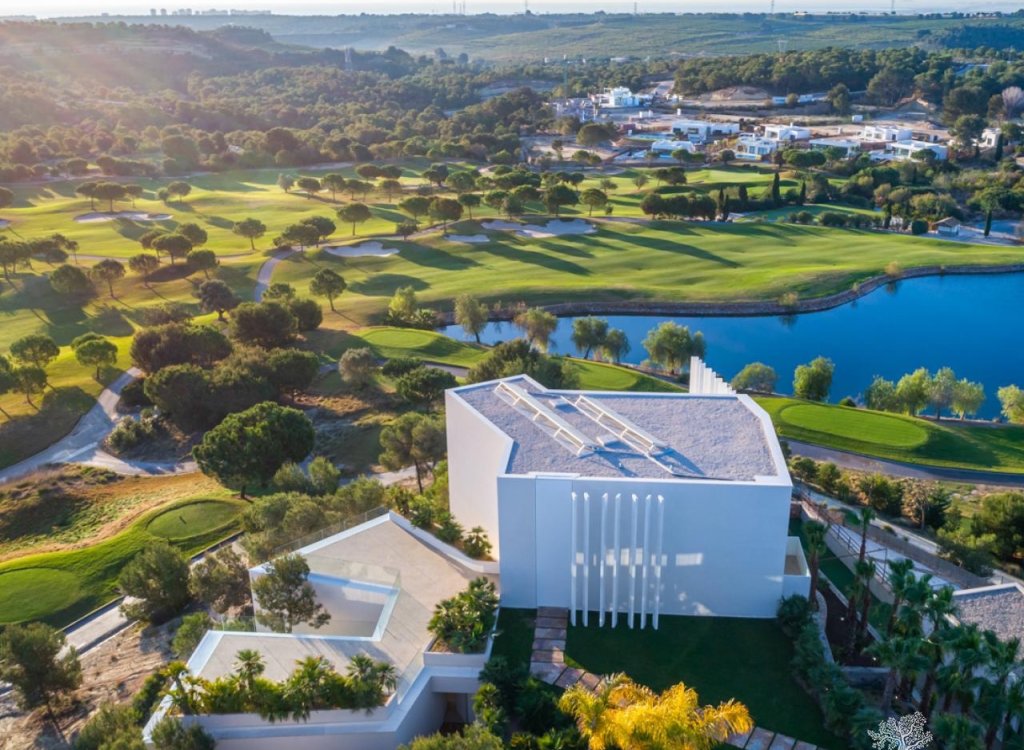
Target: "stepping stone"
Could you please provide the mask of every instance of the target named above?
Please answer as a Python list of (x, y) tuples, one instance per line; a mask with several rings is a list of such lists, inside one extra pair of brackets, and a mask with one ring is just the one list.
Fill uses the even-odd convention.
[(740, 748), (745, 748), (746, 744), (753, 732), (753, 729), (745, 733), (732, 736), (726, 741), (729, 745)]
[(770, 731), (759, 727), (755, 727), (746, 745), (746, 750), (768, 750), (775, 735)]
[(539, 627), (535, 629), (535, 639), (559, 639), (563, 641), (566, 639), (567, 633), (566, 628), (557, 628)]
[(564, 665), (555, 665), (548, 663), (543, 663), (531, 662), (530, 673), (548, 684), (555, 684), (564, 670)]
[(567, 667), (562, 674), (554, 684), (558, 687), (566, 689), (576, 684), (581, 678), (585, 674), (583, 670), (577, 668)]
[(534, 652), (538, 651), (555, 650), (564, 652), (565, 644), (565, 639), (555, 639), (535, 638), (532, 648)]
[(602, 678), (586, 671), (579, 679), (579, 683), (583, 685), (588, 691), (594, 692), (598, 688), (602, 681)]
[(538, 617), (534, 626), (539, 629), (559, 629), (563, 631), (567, 629), (567, 620), (547, 617)]
[(816, 746), (810, 743), (802, 741), (797, 741), (794, 750), (817, 750)]
[(796, 740), (787, 736), (778, 733), (770, 746), (770, 750), (793, 750)]
[(537, 611), (539, 617), (561, 617), (568, 618), (568, 610), (563, 608), (553, 607), (539, 607)]
[(564, 652), (560, 649), (539, 649), (532, 652), (531, 662), (555, 664), (562, 664), (564, 667)]

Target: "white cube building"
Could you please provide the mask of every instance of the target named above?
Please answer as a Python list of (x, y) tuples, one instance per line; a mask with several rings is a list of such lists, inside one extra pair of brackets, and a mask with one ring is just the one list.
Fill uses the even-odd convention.
[(733, 394), (712, 372), (698, 367), (691, 380), (704, 385), (696, 394), (550, 391), (525, 375), (452, 389), (446, 396), (451, 511), (465, 527), (482, 526), (492, 539), (499, 564), (503, 606), (528, 608), (547, 606), (569, 609), (574, 622), (657, 625), (659, 615), (702, 615), (773, 618), (781, 597), (794, 593), (808, 594), (809, 578), (800, 545), (787, 537), (792, 483), (769, 416), (747, 396)]

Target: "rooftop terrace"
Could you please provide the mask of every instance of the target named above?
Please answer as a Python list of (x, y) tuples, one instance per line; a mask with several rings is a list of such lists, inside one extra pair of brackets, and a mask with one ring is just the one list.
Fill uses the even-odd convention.
[(508, 474), (567, 473), (590, 477), (611, 477), (653, 479), (702, 479), (751, 481), (763, 476), (776, 476), (785, 471), (773, 454), (774, 435), (767, 435), (764, 421), (748, 398), (732, 395), (617, 393), (548, 390), (524, 376), (459, 388), (454, 393), (512, 440)]

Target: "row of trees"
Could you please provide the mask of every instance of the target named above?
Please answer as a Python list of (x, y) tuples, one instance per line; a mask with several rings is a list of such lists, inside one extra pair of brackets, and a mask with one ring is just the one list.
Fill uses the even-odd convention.
[(963, 378), (958, 380), (952, 368), (944, 367), (932, 374), (924, 367), (902, 376), (896, 383), (879, 376), (875, 377), (864, 393), (865, 404), (871, 409), (910, 414), (917, 414), (928, 408), (934, 409), (935, 418), (940, 420), (943, 410), (950, 409), (961, 419), (976, 413), (985, 401), (984, 385)]

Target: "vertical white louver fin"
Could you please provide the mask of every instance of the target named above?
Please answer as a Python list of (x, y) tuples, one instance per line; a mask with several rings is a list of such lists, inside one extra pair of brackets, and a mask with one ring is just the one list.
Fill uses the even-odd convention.
[(735, 392), (728, 383), (721, 378), (717, 373), (705, 364), (700, 357), (692, 356), (690, 362), (689, 375), (690, 373), (689, 392), (694, 395), (735, 395)]

